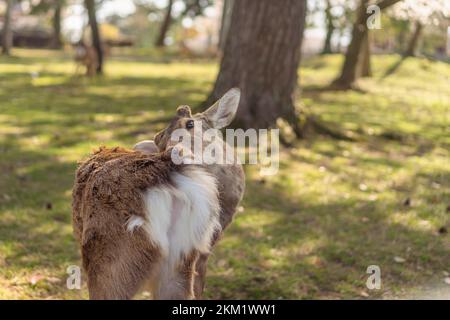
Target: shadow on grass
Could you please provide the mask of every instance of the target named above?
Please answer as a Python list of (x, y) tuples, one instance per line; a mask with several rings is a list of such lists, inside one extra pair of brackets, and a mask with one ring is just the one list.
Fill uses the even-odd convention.
[[(225, 242), (227, 237), (236, 238), (238, 245), (235, 249), (234, 256), (221, 268), (216, 267), (208, 279), (209, 287), (208, 295), (212, 298), (246, 298), (267, 299), (288, 298), (292, 299), (307, 298), (336, 298), (348, 296), (357, 297), (361, 291), (367, 291), (365, 284), (367, 277), (366, 270), (369, 265), (379, 265), (382, 271), (383, 290), (369, 293), (372, 298), (380, 298), (386, 292), (395, 292), (404, 287), (426, 281), (435, 277), (437, 270), (445, 270), (450, 262), (446, 239), (430, 231), (390, 221), (390, 216), (402, 209), (401, 199), (369, 201), (355, 197), (327, 203), (320, 203), (299, 199), (294, 199), (277, 187), (250, 181), (247, 190), (244, 206), (252, 209), (252, 215), (258, 216), (258, 211), (269, 212), (274, 216), (274, 222), (260, 227), (250, 225), (234, 224), (224, 235)], [(394, 258), (399, 256), (405, 259), (405, 263), (395, 262)], [(233, 262), (234, 259), (247, 262), (243, 263)], [(226, 290), (219, 289), (228, 286)]]
[(381, 80), (383, 80), (388, 77), (394, 74), (403, 64), (408, 58), (409, 57), (401, 56), (398, 61), (394, 63), (391, 67), (388, 68), (381, 78)]
[[(71, 224), (70, 190), (73, 182), (76, 163), (60, 161), (57, 157), (50, 155), (45, 149), (39, 150), (32, 150), (23, 147), (14, 135), (9, 135), (0, 140), (0, 146), (2, 150), (2, 157), (0, 161), (0, 212), (0, 254), (2, 258), (0, 275), (13, 292), (20, 292), (20, 298), (26, 292), (34, 297), (48, 298), (53, 295), (69, 295), (65, 286), (66, 268), (70, 265), (81, 265), (77, 247), (73, 238)], [(51, 276), (52, 282), (43, 281), (35, 285), (31, 282), (32, 276)]]

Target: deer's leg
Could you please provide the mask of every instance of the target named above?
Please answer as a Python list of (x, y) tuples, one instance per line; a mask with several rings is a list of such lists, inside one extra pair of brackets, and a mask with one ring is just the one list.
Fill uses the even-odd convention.
[(199, 256), (198, 251), (193, 251), (192, 253), (182, 259), (174, 269), (170, 263), (164, 262), (161, 266), (159, 275), (160, 279), (159, 286), (153, 294), (156, 299), (167, 300), (186, 300), (195, 298), (194, 289), (194, 284), (195, 266)]
[(160, 251), (151, 244), (145, 234), (141, 230), (137, 230), (132, 233), (124, 231), (114, 235), (114, 241), (112, 241), (111, 234), (103, 235), (93, 232), (89, 235), (89, 239), (83, 243), (82, 249), (83, 265), (88, 277), (88, 286), (90, 299), (96, 300), (101, 299), (110, 299), (114, 300), (125, 299), (131, 299), (151, 275), (160, 259)]
[[(197, 299), (201, 299), (204, 291), (206, 280), (206, 276), (209, 254), (201, 254), (197, 260), (196, 267), (194, 287), (195, 297)], [(231, 206), (230, 208), (226, 208), (220, 215), (220, 222), (222, 230), (215, 233), (211, 241), (211, 249), (218, 242), (223, 232), (231, 222), (233, 217), (235, 213), (235, 206)]]
[(194, 294), (196, 299), (201, 299), (202, 297), (205, 286), (207, 266), (209, 255), (210, 254), (201, 254), (198, 259), (196, 263), (196, 269), (194, 283)]
[[(207, 265), (210, 253), (203, 253), (199, 255), (199, 256), (196, 262), (195, 267), (194, 289), (195, 299), (201, 299), (204, 291), (206, 280)], [(221, 236), (221, 232), (217, 231), (214, 235), (211, 241), (211, 249), (217, 243)]]

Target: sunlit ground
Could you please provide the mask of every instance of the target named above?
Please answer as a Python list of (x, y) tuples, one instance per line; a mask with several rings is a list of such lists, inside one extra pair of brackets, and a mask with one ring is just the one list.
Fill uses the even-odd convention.
[[(328, 126), (350, 137), (353, 141), (335, 139), (317, 134), (297, 143), (293, 149), (282, 149), (280, 172), (275, 176), (262, 179), (256, 167), (247, 167), (247, 192), (240, 211), (210, 259), (206, 297), (217, 299), (260, 298), (264, 299), (423, 298), (435, 296), (449, 299), (450, 245), (450, 160), (450, 68), (448, 64), (420, 59), (407, 59), (390, 75), (385, 74), (401, 59), (396, 56), (374, 57), (375, 77), (361, 81), (362, 92), (329, 92), (317, 90), (331, 81), (342, 61), (338, 55), (307, 60), (299, 73), (304, 91), (299, 102), (307, 113), (317, 116)], [(178, 104), (200, 105), (211, 88), (217, 68), (213, 63), (178, 62), (128, 57), (110, 59), (106, 67), (106, 75), (98, 80), (74, 76), (75, 67), (69, 57), (47, 51), (16, 50), (13, 58), (0, 58), (0, 299), (47, 299), (87, 298), (84, 281), (82, 291), (66, 289), (66, 267), (81, 264), (71, 227), (71, 189), (77, 162), (100, 144), (131, 146), (138, 140), (151, 138), (163, 126)], [(378, 265), (381, 269), (381, 290), (367, 290), (368, 265)]]

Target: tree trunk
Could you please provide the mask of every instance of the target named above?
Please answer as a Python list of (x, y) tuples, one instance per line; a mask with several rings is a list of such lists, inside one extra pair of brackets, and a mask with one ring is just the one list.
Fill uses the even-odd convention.
[(293, 128), (298, 137), (301, 133), (298, 116), (294, 105), (298, 76), (298, 72), (306, 11), (306, 0), (248, 0), (244, 1), (235, 1), (232, 12), (230, 28), (225, 41), (225, 46), (219, 73), (213, 90), (207, 102), (209, 106), (233, 86), (241, 89), (241, 100), (234, 125), (244, 128), (266, 128), (275, 127), (277, 118), (285, 118)]
[(161, 25), (159, 35), (155, 44), (158, 47), (162, 47), (166, 44), (165, 43), (166, 36), (172, 22), (172, 14), (173, 0), (169, 0), (169, 1), (164, 19)]
[[(345, 59), (340, 76), (335, 80), (333, 81), (332, 86), (339, 89), (351, 89), (354, 85), (357, 78), (357, 68), (360, 62), (362, 48), (364, 43), (365, 37), (367, 37), (368, 32), (367, 21), (370, 16), (367, 10), (367, 6), (370, 0), (361, 0), (357, 13), (357, 18), (352, 30), (352, 39), (345, 56)], [(380, 0), (377, 4), (381, 11), (391, 6), (400, 1), (401, 0)]]
[(13, 0), (6, 0), (6, 8), (4, 17), (4, 21), (2, 33), (2, 54), (6, 55), (10, 55), (11, 47), (12, 47), (13, 37), (11, 27), (11, 17), (13, 2)]
[(337, 53), (341, 53), (342, 51), (342, 43), (343, 31), (340, 29), (338, 29), (338, 40), (336, 50)]
[(235, 0), (223, 0), (223, 8), (222, 15), (220, 32), (219, 37), (219, 49), (222, 53), (224, 50), (226, 37), (228, 33), (231, 21), (231, 17), (234, 1)]
[(327, 27), (327, 32), (325, 40), (323, 49), (322, 50), (322, 54), (328, 54), (332, 53), (332, 46), (331, 42), (333, 34), (335, 30), (333, 18), (333, 16), (331, 13), (331, 9), (332, 9), (331, 5), (330, 0), (327, 0), (326, 3), (327, 6), (325, 10), (325, 14)]
[(404, 54), (404, 57), (413, 57), (417, 55), (418, 46), (421, 35), (423, 30), (423, 26), (420, 22), (416, 22), (414, 31), (409, 43), (407, 49)]
[(345, 56), (345, 59), (340, 77), (333, 82), (333, 86), (335, 86), (344, 89), (350, 89), (353, 85), (356, 80), (357, 76), (357, 67), (359, 63), (361, 55), (360, 53), (363, 42), (367, 34), (367, 23), (366, 25), (367, 18), (366, 7), (369, 0), (361, 0), (361, 2), (357, 12), (357, 19), (353, 27), (352, 32), (352, 39)]
[(62, 9), (61, 0), (55, 0), (55, 3), (54, 12), (52, 24), (53, 24), (53, 37), (51, 47), (57, 49), (61, 48), (62, 44), (61, 35), (61, 11)]
[(363, 43), (360, 54), (360, 61), (358, 67), (357, 74), (357, 78), (362, 77), (371, 77), (372, 75), (371, 58), (371, 49), (370, 32), (368, 32), (364, 38)]
[(85, 5), (88, 13), (89, 23), (91, 30), (93, 47), (95, 48), (97, 55), (98, 63), (96, 72), (101, 75), (103, 71), (103, 52), (101, 40), (96, 15), (95, 0), (85, 0)]

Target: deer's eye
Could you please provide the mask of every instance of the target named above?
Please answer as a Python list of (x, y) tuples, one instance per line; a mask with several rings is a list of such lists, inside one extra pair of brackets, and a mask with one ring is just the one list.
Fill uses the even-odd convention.
[(194, 128), (194, 120), (188, 120), (186, 123), (186, 127), (187, 129), (191, 129)]

